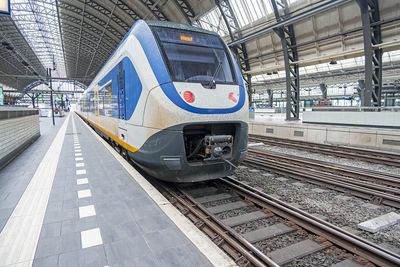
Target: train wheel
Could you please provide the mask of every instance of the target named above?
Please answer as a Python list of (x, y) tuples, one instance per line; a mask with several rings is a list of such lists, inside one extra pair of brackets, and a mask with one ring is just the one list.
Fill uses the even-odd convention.
[(129, 157), (128, 153), (126, 149), (122, 148), (121, 150), (121, 154), (123, 157), (125, 159), (129, 161)]
[(119, 145), (114, 142), (113, 145), (114, 149), (119, 153), (121, 153), (121, 149)]

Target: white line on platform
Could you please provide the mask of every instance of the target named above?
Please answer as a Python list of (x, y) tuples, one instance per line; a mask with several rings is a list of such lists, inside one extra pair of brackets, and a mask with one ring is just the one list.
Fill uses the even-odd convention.
[(76, 163), (76, 167), (78, 168), (79, 167), (83, 167), (86, 165), (82, 162), (78, 163)]
[(83, 161), (83, 157), (75, 157), (75, 161)]
[(77, 185), (88, 184), (88, 178), (83, 178), (81, 179), (77, 179)]
[(11, 265), (15, 266), (20, 264), (26, 266), (31, 266), (34, 257), (48, 202), (62, 147), (70, 115), (68, 115), (38, 167), (36, 171), (14, 210), (0, 234), (0, 266)]
[(78, 196), (79, 200), (81, 198), (91, 197), (92, 196), (91, 191), (90, 189), (85, 189), (87, 190), (81, 190), (77, 191)]
[(96, 214), (94, 205), (87, 205), (89, 206), (85, 206), (79, 207), (79, 217), (82, 218), (86, 217), (95, 216)]
[(78, 169), (80, 170), (76, 170), (76, 175), (81, 175), (86, 174), (86, 169)]
[(81, 234), (82, 248), (86, 248), (94, 246), (103, 244), (102, 238), (101, 237), (100, 230), (99, 228), (95, 228), (90, 230), (82, 231)]
[(210, 261), (213, 266), (238, 266), (228, 256), (191, 222), (183, 215), (154, 187), (131, 165), (104, 140), (86, 124), (79, 120), (83, 124), (87, 127), (87, 128), (108, 150), (128, 172), (131, 176), (145, 191), (159, 207), (175, 224), (197, 248), (203, 255), (206, 258)]

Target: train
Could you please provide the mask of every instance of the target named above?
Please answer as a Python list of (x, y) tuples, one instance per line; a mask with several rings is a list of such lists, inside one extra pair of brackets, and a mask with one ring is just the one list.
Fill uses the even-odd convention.
[(228, 47), (217, 33), (196, 27), (176, 23), (138, 20), (124, 37), (78, 101), (76, 113), (99, 134), (110, 142), (124, 157), (128, 158), (149, 175), (164, 181), (181, 183), (196, 182), (218, 178), (231, 174), (235, 168), (246, 157), (248, 130), (248, 98), (239, 67)]

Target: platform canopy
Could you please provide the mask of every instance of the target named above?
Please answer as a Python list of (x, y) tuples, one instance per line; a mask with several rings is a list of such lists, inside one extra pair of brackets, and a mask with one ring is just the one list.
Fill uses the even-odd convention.
[[(400, 17), (400, 2), (395, 0), (201, 0), (11, 0), (11, 16), (0, 15), (0, 83), (22, 90), (29, 88), (29, 84), (38, 80), (46, 81), (46, 68), (53, 68), (52, 76), (60, 79), (75, 80), (88, 85), (95, 76), (133, 24), (137, 19), (168, 21), (189, 24), (218, 32), (225, 40), (236, 56), (247, 84), (253, 84), (253, 88), (263, 91), (276, 88), (290, 90), (290, 84), (294, 84), (293, 93), (301, 89), (298, 85), (300, 75), (307, 84), (337, 81), (337, 77), (347, 81), (356, 81), (360, 79), (373, 79), (373, 72), (377, 65), (364, 67), (364, 53), (368, 50), (368, 59), (380, 54), (378, 67), (383, 75), (396, 76), (392, 71), (400, 68), (400, 35), (398, 30)], [(287, 79), (287, 73), (298, 76)], [(372, 39), (365, 37), (372, 34)]]

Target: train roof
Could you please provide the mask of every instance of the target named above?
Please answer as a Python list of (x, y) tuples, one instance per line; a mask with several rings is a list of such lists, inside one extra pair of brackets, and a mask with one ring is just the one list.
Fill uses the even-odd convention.
[(176, 29), (185, 30), (203, 33), (209, 34), (217, 36), (221, 36), (218, 33), (204, 29), (196, 27), (178, 23), (174, 22), (166, 21), (158, 21), (146, 20), (145, 23), (150, 26), (157, 27), (171, 28)]

